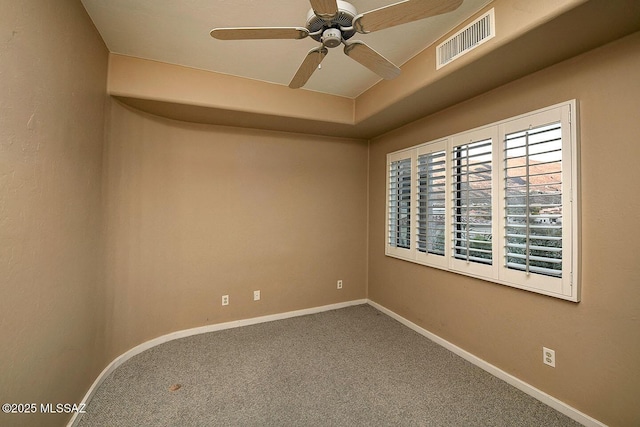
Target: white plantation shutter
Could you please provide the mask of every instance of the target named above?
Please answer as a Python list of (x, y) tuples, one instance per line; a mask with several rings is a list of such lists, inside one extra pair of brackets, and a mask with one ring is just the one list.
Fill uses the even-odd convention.
[(557, 277), (562, 277), (562, 143), (561, 122), (507, 134), (504, 141), (505, 195), (505, 248), (505, 264), (507, 268)]
[(449, 262), (450, 268), (458, 272), (488, 279), (493, 279), (497, 275), (496, 262), (496, 243), (494, 239), (497, 224), (494, 217), (496, 210), (496, 177), (494, 144), (498, 139), (497, 127), (491, 126), (459, 134), (451, 138), (450, 151), (450, 163), (448, 172), (451, 177), (449, 193), (451, 201), (449, 209), (451, 256)]
[(393, 251), (393, 248), (410, 250), (412, 237), (411, 228), (411, 218), (413, 198), (412, 189), (412, 157), (406, 157), (394, 160), (389, 163), (388, 177), (388, 198), (387, 221), (387, 247)]
[(574, 282), (577, 278), (577, 209), (573, 202), (577, 197), (577, 169), (575, 129), (571, 121), (573, 104), (565, 104), (502, 123), (500, 127), (501, 146), (501, 192), (504, 202), (501, 208), (503, 215), (500, 251), (501, 264), (499, 278), (520, 287), (577, 301), (579, 296)]
[(448, 262), (446, 257), (448, 229), (447, 220), (448, 195), (447, 186), (447, 163), (446, 140), (425, 145), (417, 150), (416, 173), (417, 198), (416, 215), (416, 260), (445, 267)]
[(387, 155), (387, 205), (385, 234), (387, 255), (426, 265), (572, 301), (579, 301), (578, 204), (578, 165), (575, 111), (575, 100), (497, 123)]
[(493, 255), (492, 250), (492, 183), (493, 179), (492, 168), (492, 139), (486, 139), (456, 146), (453, 150), (452, 157), (453, 167), (452, 171), (453, 193), (453, 245), (455, 258), (462, 259), (468, 262), (476, 262), (486, 264), (492, 264)]
[(445, 205), (446, 189), (445, 182), (446, 178), (445, 151), (419, 156), (418, 161), (419, 188), (418, 193), (419, 209), (417, 237), (417, 246), (419, 251), (440, 255), (444, 255), (445, 237)]

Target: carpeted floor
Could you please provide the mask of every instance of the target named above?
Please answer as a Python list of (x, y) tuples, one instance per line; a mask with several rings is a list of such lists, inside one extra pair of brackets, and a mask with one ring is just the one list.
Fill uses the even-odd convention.
[[(99, 388), (78, 425), (85, 427), (98, 426), (375, 426), (386, 425), (413, 426), (580, 426), (576, 422), (491, 375), (371, 307), (364, 305), (339, 310), (184, 338), (157, 346), (132, 358), (114, 371)], [(175, 391), (169, 390), (174, 383), (182, 386)]]

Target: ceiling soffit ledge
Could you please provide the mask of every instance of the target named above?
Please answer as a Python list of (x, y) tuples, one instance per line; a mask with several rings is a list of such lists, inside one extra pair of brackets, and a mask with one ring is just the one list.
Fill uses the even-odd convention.
[(115, 54), (111, 54), (107, 89), (109, 94), (136, 108), (158, 115), (183, 121), (358, 138), (371, 138), (535, 71), (636, 31), (640, 30), (640, 6), (636, 0), (541, 0), (537, 1), (495, 0), (489, 6), (443, 37), (447, 37), (489, 9), (494, 7), (496, 20), (496, 37), (436, 72), (435, 63), (435, 43), (402, 66), (402, 75), (394, 80), (380, 82), (355, 99), (306, 90), (292, 90), (286, 86)]

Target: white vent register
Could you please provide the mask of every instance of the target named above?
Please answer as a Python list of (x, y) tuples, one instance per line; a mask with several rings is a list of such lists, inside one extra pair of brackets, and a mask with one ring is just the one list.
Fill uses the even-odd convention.
[(479, 46), (495, 36), (495, 14), (493, 8), (486, 13), (437, 46), (436, 51), (436, 69), (439, 69)]

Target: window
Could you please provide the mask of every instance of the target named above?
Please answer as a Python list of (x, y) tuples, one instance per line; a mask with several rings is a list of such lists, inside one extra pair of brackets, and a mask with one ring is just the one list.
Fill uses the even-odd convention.
[(505, 136), (505, 217), (507, 222), (505, 234), (506, 262), (507, 268), (527, 272), (533, 272), (554, 277), (562, 277), (562, 148), (561, 127), (558, 122), (536, 128), (515, 132)]
[(416, 218), (416, 226), (415, 241), (416, 251), (415, 256), (418, 261), (433, 265), (446, 266), (448, 226), (446, 219), (446, 214), (448, 191), (446, 140), (420, 147), (416, 152), (417, 163), (415, 179), (416, 184), (417, 200), (415, 212)]
[(575, 100), (388, 155), (387, 255), (573, 301), (579, 301), (578, 273), (578, 217), (577, 142), (575, 120)]
[(389, 193), (388, 208), (388, 246), (397, 249), (410, 249), (411, 245), (411, 221), (412, 187), (411, 183), (412, 179), (412, 161), (411, 157), (405, 158), (400, 158), (391, 161), (389, 165), (388, 182)]
[(495, 274), (495, 243), (493, 237), (496, 233), (494, 217), (496, 210), (494, 206), (496, 187), (494, 183), (495, 164), (494, 157), (494, 144), (498, 140), (495, 127), (487, 127), (458, 135), (450, 138), (449, 150), (453, 159), (449, 169), (452, 185), (450, 198), (452, 202), (449, 210), (452, 226), (452, 259), (449, 266), (454, 270), (484, 278), (492, 278)]
[(418, 197), (418, 216), (417, 247), (420, 252), (444, 256), (445, 224), (445, 202), (446, 196), (445, 177), (445, 153), (441, 151), (433, 154), (427, 154), (418, 157), (418, 180), (419, 184)]

